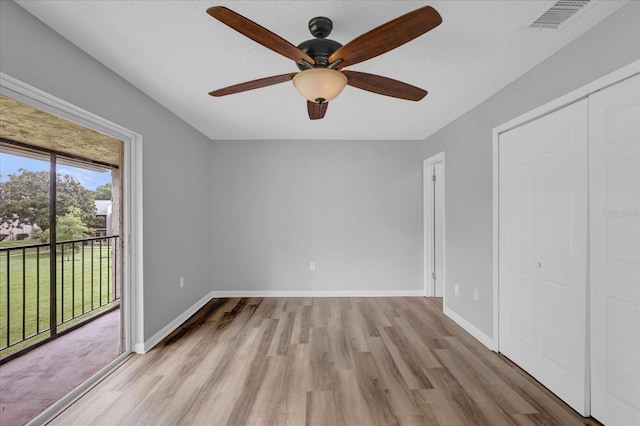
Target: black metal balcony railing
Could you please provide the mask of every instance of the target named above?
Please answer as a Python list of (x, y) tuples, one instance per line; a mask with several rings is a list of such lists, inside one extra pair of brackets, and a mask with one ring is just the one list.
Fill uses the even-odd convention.
[[(120, 295), (117, 279), (118, 235), (57, 242), (55, 257), (50, 253), (51, 247), (49, 243), (27, 245), (12, 247), (0, 247), (0, 359), (3, 353), (19, 349), (41, 339), (55, 337), (59, 332), (92, 318), (100, 311), (107, 310), (119, 304)], [(56, 263), (52, 269), (50, 262), (53, 258)], [(52, 283), (51, 271), (56, 272)]]

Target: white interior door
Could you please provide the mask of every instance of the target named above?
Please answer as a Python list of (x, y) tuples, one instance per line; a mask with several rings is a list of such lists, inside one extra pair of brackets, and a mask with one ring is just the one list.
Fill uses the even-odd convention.
[(424, 181), (423, 193), (424, 223), (424, 274), (425, 296), (430, 297), (445, 297), (445, 216), (444, 212), (445, 206), (445, 159), (443, 152), (424, 160), (423, 165)]
[(435, 279), (435, 297), (443, 297), (444, 291), (444, 201), (444, 167), (442, 162), (438, 162), (433, 165), (433, 173), (436, 178), (434, 182), (434, 238), (433, 242)]
[(499, 200), (499, 243), (500, 351), (522, 367), (581, 414), (588, 414), (586, 386), (586, 336), (587, 248), (587, 148), (588, 115), (587, 101), (582, 100), (500, 135), (499, 144)]
[(590, 98), (590, 234), (591, 238), (590, 261), (591, 285), (591, 344), (592, 416), (609, 425), (640, 425), (640, 133), (640, 75), (593, 94)]

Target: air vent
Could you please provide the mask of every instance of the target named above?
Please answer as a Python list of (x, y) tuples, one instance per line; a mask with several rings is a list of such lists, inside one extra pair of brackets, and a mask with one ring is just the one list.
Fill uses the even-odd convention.
[(529, 26), (529, 28), (550, 29), (557, 29), (566, 21), (588, 4), (590, 0), (559, 0), (539, 18)]

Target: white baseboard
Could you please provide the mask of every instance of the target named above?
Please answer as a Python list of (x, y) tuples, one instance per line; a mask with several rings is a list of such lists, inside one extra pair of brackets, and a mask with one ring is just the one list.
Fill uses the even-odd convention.
[(488, 336), (466, 320), (461, 316), (449, 308), (445, 306), (444, 311), (443, 309), (444, 314), (454, 321), (477, 340), (491, 350), (498, 353), (498, 349), (495, 343), (494, 339)]
[(145, 344), (143, 343), (135, 343), (131, 345), (131, 349), (133, 353), (143, 354), (145, 353), (144, 346), (145, 348)]
[(369, 291), (349, 290), (329, 290), (325, 291), (321, 290), (287, 291), (213, 291), (211, 296), (216, 298), (247, 297), (424, 297), (424, 290), (373, 290)]
[(176, 329), (213, 298), (218, 296), (214, 296), (214, 292), (211, 292), (199, 300), (180, 315), (142, 344), (134, 344), (132, 350), (137, 353), (143, 354), (151, 350), (152, 348)]

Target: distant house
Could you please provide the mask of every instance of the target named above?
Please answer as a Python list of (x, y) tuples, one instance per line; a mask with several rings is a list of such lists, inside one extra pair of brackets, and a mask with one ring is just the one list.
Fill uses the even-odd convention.
[(112, 211), (112, 200), (95, 200), (96, 212), (97, 210), (96, 216), (101, 219), (98, 227), (96, 227), (95, 234), (97, 236), (106, 236), (110, 227), (110, 223)]
[(11, 224), (5, 222), (0, 225), (0, 241), (15, 241), (25, 239), (29, 239), (33, 238), (36, 233), (42, 229), (36, 224), (32, 225), (20, 223), (17, 219)]
[[(31, 225), (21, 223), (17, 218), (12, 225), (6, 222), (0, 224), (0, 241), (15, 241), (23, 239), (32, 239), (38, 231), (42, 230), (37, 224)], [(100, 219), (99, 224), (95, 230), (95, 236), (107, 236), (111, 221), (112, 207), (112, 200), (95, 200), (96, 212), (96, 216)]]

